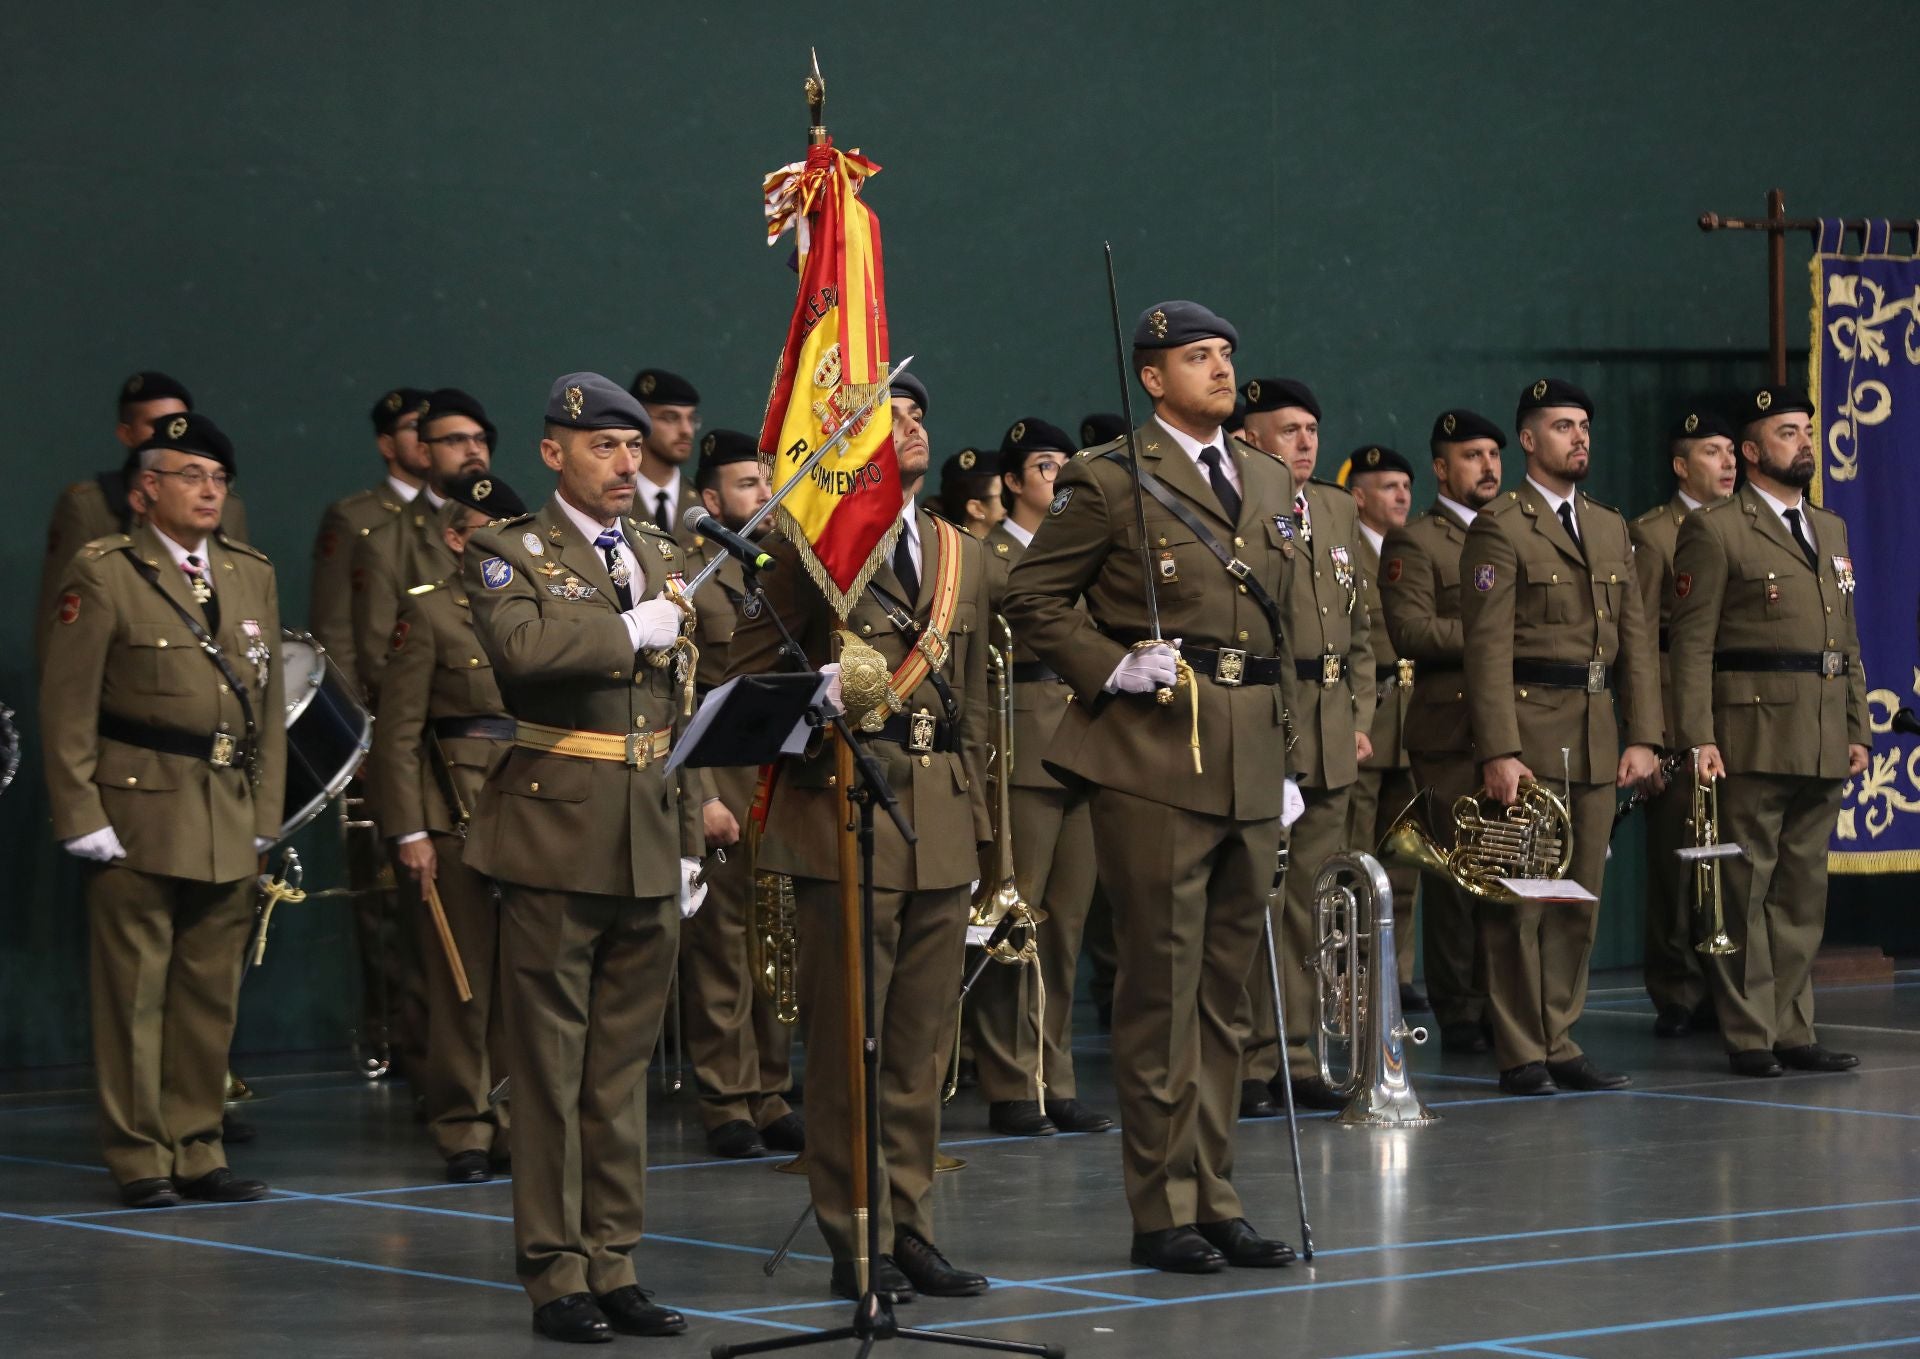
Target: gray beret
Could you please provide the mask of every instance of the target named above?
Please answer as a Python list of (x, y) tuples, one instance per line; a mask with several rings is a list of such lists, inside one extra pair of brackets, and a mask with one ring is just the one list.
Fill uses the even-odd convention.
[(899, 375), (892, 380), (889, 394), (890, 398), (901, 397), (909, 399), (919, 406), (924, 416), (929, 411), (928, 392), (922, 381), (910, 371)]
[(577, 372), (558, 377), (551, 387), (544, 418), (550, 424), (582, 430), (619, 429), (638, 429), (644, 434), (651, 432), (652, 422), (641, 403), (622, 387), (597, 373)]
[(1228, 322), (1201, 304), (1185, 300), (1173, 300), (1160, 303), (1144, 311), (1137, 321), (1133, 337), (1133, 347), (1140, 349), (1169, 349), (1212, 338), (1224, 338), (1237, 349), (1240, 345), (1237, 330)]

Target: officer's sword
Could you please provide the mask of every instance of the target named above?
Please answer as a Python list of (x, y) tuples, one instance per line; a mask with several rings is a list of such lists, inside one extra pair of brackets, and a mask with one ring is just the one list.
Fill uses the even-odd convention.
[(1314, 1257), (1314, 1245), (1307, 1213), (1296, 1108), (1292, 1087), (1286, 1028), (1283, 982), (1273, 917), (1275, 907), (1284, 912), (1284, 886), (1290, 860), (1290, 846), (1283, 845), (1278, 848), (1273, 888), (1264, 912), (1264, 947), (1270, 975), (1276, 1019), (1275, 1031), (1280, 1053), (1280, 1070), (1302, 1239), (1301, 1257), (1309, 1262)]
[(1144, 500), (1135, 435), (1136, 428), (1131, 400), (1131, 380), (1122, 330), (1111, 243), (1103, 241), (1123, 417), (1126, 427), (1126, 442), (1129, 466), (1133, 479), (1134, 516), (1147, 602), (1151, 643), (1161, 643), (1162, 637), (1153, 559), (1147, 536)]

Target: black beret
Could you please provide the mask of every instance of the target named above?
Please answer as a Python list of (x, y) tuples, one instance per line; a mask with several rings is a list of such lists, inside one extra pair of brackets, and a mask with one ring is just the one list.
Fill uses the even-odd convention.
[(528, 512), (522, 500), (505, 481), (490, 472), (477, 472), (455, 478), (447, 487), (447, 499), (481, 512), (493, 520), (518, 518)]
[(1472, 410), (1465, 408), (1449, 408), (1436, 417), (1430, 439), (1430, 447), (1437, 455), (1439, 443), (1464, 442), (1477, 439), (1492, 439), (1500, 449), (1506, 447), (1507, 439), (1505, 431), (1492, 421)]
[(1132, 342), (1135, 349), (1169, 349), (1213, 338), (1225, 338), (1236, 350), (1240, 344), (1237, 330), (1228, 322), (1199, 303), (1185, 300), (1169, 300), (1146, 309), (1137, 320)]
[(1003, 474), (1021, 472), (1028, 457), (1035, 452), (1048, 451), (1071, 454), (1077, 450), (1073, 438), (1063, 430), (1038, 417), (1026, 417), (1014, 422), (1004, 433), (999, 446), (998, 471)]
[(231, 476), (236, 472), (233, 444), (208, 416), (192, 413), (183, 413), (164, 418), (157, 422), (148, 438), (133, 450), (133, 458), (152, 450), (174, 450), (211, 459), (219, 463)]
[(1516, 427), (1529, 412), (1540, 409), (1564, 407), (1577, 407), (1591, 418), (1594, 412), (1592, 400), (1585, 391), (1573, 384), (1557, 378), (1543, 377), (1524, 388), (1517, 403), (1515, 421)]
[(1244, 393), (1236, 392), (1234, 407), (1223, 423), (1222, 428), (1228, 435), (1235, 435), (1243, 432), (1247, 408)]
[(973, 482), (988, 484), (997, 479), (998, 473), (990, 461), (990, 455), (968, 446), (942, 461), (940, 483), (943, 488), (956, 483)]
[(1080, 424), (1081, 447), (1086, 448), (1098, 446), (1121, 438), (1128, 433), (1125, 421), (1121, 415), (1109, 413), (1093, 413), (1084, 417)]
[(121, 385), (117, 399), (120, 404), (168, 399), (178, 399), (191, 411), (193, 407), (193, 400), (187, 388), (177, 380), (164, 373), (151, 370), (144, 370), (128, 376)]
[(1674, 441), (1720, 437), (1737, 440), (1736, 431), (1719, 409), (1708, 406), (1700, 405), (1690, 407), (1678, 417), (1670, 431), (1670, 440)]
[(1377, 472), (1398, 472), (1411, 476), (1414, 470), (1408, 460), (1394, 449), (1381, 445), (1368, 445), (1354, 451), (1348, 459), (1348, 476)]
[(646, 367), (637, 373), (629, 390), (633, 397), (651, 404), (697, 406), (700, 401), (699, 392), (686, 379), (665, 370)]
[(929, 411), (928, 392), (923, 382), (911, 372), (898, 374), (890, 385), (889, 398), (907, 398), (919, 406), (923, 416)]
[(589, 372), (575, 372), (556, 378), (551, 387), (543, 418), (547, 423), (580, 430), (636, 429), (645, 434), (651, 432), (652, 421), (642, 405), (633, 395), (602, 375)]
[(480, 424), (484, 430), (489, 447), (493, 445), (497, 432), (478, 400), (460, 389), (442, 388), (429, 393), (421, 402), (419, 427), (423, 434), (431, 421), (457, 415), (465, 416)]
[(376, 434), (386, 434), (391, 433), (400, 417), (410, 410), (417, 410), (429, 394), (426, 390), (403, 386), (390, 390), (382, 395), (373, 406), (370, 415)]
[(1739, 423), (1743, 427), (1764, 419), (1786, 413), (1814, 414), (1814, 406), (1803, 388), (1780, 386), (1770, 386), (1757, 389), (1746, 397), (1738, 412)]
[(1306, 409), (1316, 420), (1322, 418), (1322, 409), (1312, 391), (1302, 382), (1285, 378), (1259, 378), (1243, 383), (1240, 394), (1245, 400), (1247, 413), (1269, 412), (1291, 407)]
[(755, 437), (740, 431), (718, 428), (705, 432), (700, 443), (700, 470), (747, 461), (758, 461), (759, 454)]

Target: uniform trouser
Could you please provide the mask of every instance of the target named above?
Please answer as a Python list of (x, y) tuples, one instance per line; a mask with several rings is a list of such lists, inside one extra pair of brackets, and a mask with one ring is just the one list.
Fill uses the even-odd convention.
[[(1375, 855), (1380, 841), (1415, 796), (1415, 785), (1409, 768), (1362, 768), (1350, 794), (1347, 847)], [(1415, 976), (1416, 932), (1419, 914), (1417, 902), (1421, 876), (1417, 869), (1392, 864), (1385, 869), (1393, 894), (1395, 936), (1399, 944), (1397, 959), (1397, 981), (1402, 985), (1411, 985)]]
[(1694, 949), (1693, 868), (1676, 857), (1675, 851), (1689, 844), (1692, 784), (1691, 773), (1682, 773), (1646, 804), (1647, 883), (1644, 940), (1645, 988), (1658, 1010), (1676, 1006), (1691, 1012), (1707, 998), (1708, 986), (1702, 955)]
[(1231, 1182), (1242, 1034), (1235, 1020), (1260, 948), (1263, 905), (1271, 889), (1281, 831), (1278, 818), (1244, 821), (1192, 813), (1105, 788), (1093, 792), (1091, 808), (1096, 847), (1107, 866), (1118, 956), (1112, 1039), (1115, 1082), (1122, 1128), (1124, 1182), (1136, 1233), (1242, 1216), (1241, 1201)]
[(679, 920), (676, 897), (630, 898), (572, 893), (501, 883), (501, 973), (513, 1107), (513, 1204), (517, 1275), (537, 1306), (580, 1290), (602, 1294), (636, 1282), (630, 1255), (643, 1230), (646, 1114), (645, 1070), (659, 1036), (676, 951)]
[(352, 891), (356, 946), (360, 961), (361, 993), (360, 1043), (369, 1056), (385, 1048), (397, 1073), (413, 1080), (425, 1054), (429, 1019), (423, 963), (417, 932), (409, 927), (404, 891), (393, 886), (383, 842), (374, 830), (358, 829), (348, 832), (345, 842), (345, 867), (348, 887)]
[(1721, 842), (1745, 845), (1748, 856), (1722, 860), (1724, 925), (1738, 952), (1707, 958), (1720, 1028), (1730, 1051), (1801, 1046), (1815, 1042), (1812, 965), (1823, 935), (1828, 889), (1827, 853), (1844, 789), (1842, 780), (1749, 774), (1727, 776), (1718, 794)]
[[(1314, 924), (1313, 884), (1320, 867), (1328, 857), (1346, 847), (1351, 784), (1339, 789), (1301, 788), (1306, 809), (1286, 832), (1290, 858), (1283, 901), (1275, 909), (1275, 933), (1285, 990), (1288, 1067), (1293, 1078), (1304, 1078), (1318, 1074), (1313, 1037), (1318, 1024), (1314, 1001), (1314, 971), (1307, 960), (1320, 943)], [(1270, 975), (1262, 951), (1239, 1006), (1239, 1026), (1244, 1038), (1243, 1079), (1270, 1081), (1279, 1074), (1281, 1062)], [(1262, 884), (1256, 900), (1266, 902), (1268, 889)]]
[[(753, 921), (753, 866), (743, 843), (727, 848), (725, 864), (710, 856), (706, 870), (708, 897), (699, 912), (681, 926), (680, 973), (685, 1044), (699, 1085), (701, 1119), (709, 1131), (733, 1121), (746, 1121), (761, 1129), (792, 1111), (784, 1096), (789, 1086), (793, 1026), (777, 1020), (774, 1001), (761, 991), (750, 964), (750, 943)], [(717, 794), (743, 827), (747, 824), (758, 772), (754, 767), (717, 767), (710, 770)]]
[(1081, 950), (1090, 963), (1090, 993), (1098, 1008), (1110, 1012), (1117, 964), (1117, 953), (1113, 935), (1112, 910), (1106, 891), (1098, 879), (1096, 867), (1096, 878), (1082, 937)]
[[(878, 1057), (880, 1202), (873, 1204), (882, 1252), (891, 1251), (897, 1230), (910, 1230), (930, 1241), (934, 1238), (931, 1195), (941, 1110), (941, 1090), (955, 1033), (969, 899), (966, 885), (932, 891), (875, 891), (872, 965)], [(847, 1008), (861, 1006), (861, 991), (843, 970), (841, 889), (837, 882), (795, 879), (800, 924), (800, 998), (806, 1033), (807, 1172), (819, 1227), (836, 1261), (851, 1261), (863, 1248), (852, 1217), (849, 1068), (860, 1060), (847, 1046)]]
[[(991, 1102), (1046, 1098), (1074, 1099), (1076, 1087), (1071, 1045), (1071, 1021), (1081, 939), (1094, 886), (1094, 854), (1091, 816), (1084, 798), (1071, 797), (1064, 789), (1014, 787), (1010, 795), (1015, 881), (1023, 900), (1046, 912), (1037, 930), (1035, 964), (989, 964), (969, 997), (977, 1008), (976, 1057), (982, 1095)], [(1044, 1055), (1045, 1096), (1034, 1086), (1036, 1059)]]
[(465, 865), (463, 839), (435, 833), (436, 884), (473, 998), (462, 1002), (429, 908), (410, 879), (400, 890), (401, 899), (416, 920), (427, 1001), (427, 1050), (418, 1075), (430, 1134), (443, 1158), (471, 1150), (504, 1154), (509, 1104), (491, 1105), (487, 1096), (506, 1071), (504, 1015), (497, 983), (501, 916), (491, 882)]
[[(1424, 874), (1421, 904), (1424, 975), (1435, 1018), (1442, 1028), (1479, 1026), (1487, 1011), (1487, 985), (1483, 955), (1480, 951), (1478, 917), (1482, 903), (1447, 879)], [(1428, 829), (1439, 848), (1450, 851), (1454, 838), (1452, 807), (1458, 797), (1477, 791), (1481, 782), (1472, 756), (1467, 752), (1420, 753), (1410, 753), (1414, 781), (1429, 794), (1425, 801)]]
[[(1481, 904), (1480, 918), (1497, 1063), (1502, 1071), (1539, 1061), (1563, 1062), (1577, 1059), (1583, 1052), (1570, 1033), (1585, 1005), (1590, 957), (1597, 930), (1599, 901), (1588, 903)], [(1599, 898), (1602, 892), (1608, 842), (1616, 804), (1614, 784), (1573, 784), (1571, 811), (1574, 852), (1569, 876)]]
[(227, 1164), (221, 1131), (226, 1071), (251, 920), (253, 880), (209, 883), (150, 874), (116, 865), (88, 866), (85, 889), (90, 932), (91, 1018), (104, 1158), (118, 1183), (167, 1176), (191, 1181)]

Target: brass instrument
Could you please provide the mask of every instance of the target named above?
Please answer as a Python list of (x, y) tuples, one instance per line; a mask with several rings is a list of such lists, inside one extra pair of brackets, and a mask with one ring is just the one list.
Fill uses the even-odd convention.
[(1694, 775), (1689, 826), (1692, 845), (1676, 851), (1678, 857), (1693, 864), (1695, 884), (1695, 910), (1708, 910), (1711, 922), (1711, 935), (1694, 946), (1697, 952), (1708, 955), (1723, 956), (1739, 951), (1725, 930), (1721, 868), (1721, 859), (1741, 856), (1746, 852), (1741, 845), (1720, 843), (1717, 789), (1718, 778), (1702, 778), (1699, 753), (1696, 749), (1692, 752)]
[[(762, 994), (773, 1003), (776, 1018), (783, 1024), (793, 1025), (799, 1018), (797, 971), (797, 906), (792, 878), (782, 874), (753, 871), (752, 914), (748, 935), (751, 975)], [(749, 839), (758, 839), (750, 828)]]
[(1571, 818), (1567, 801), (1537, 780), (1522, 778), (1514, 805), (1502, 808), (1484, 796), (1464, 795), (1453, 803), (1454, 848), (1444, 851), (1421, 825), (1416, 812), (1419, 798), (1402, 813), (1379, 843), (1379, 858), (1388, 863), (1414, 867), (1451, 881), (1462, 890), (1481, 899), (1514, 906), (1527, 900), (1502, 885), (1500, 879), (1562, 879), (1570, 868), (1573, 850)]
[(0, 792), (4, 792), (16, 775), (20, 757), (18, 735), (12, 721), (14, 714), (4, 703), (0, 703)]

